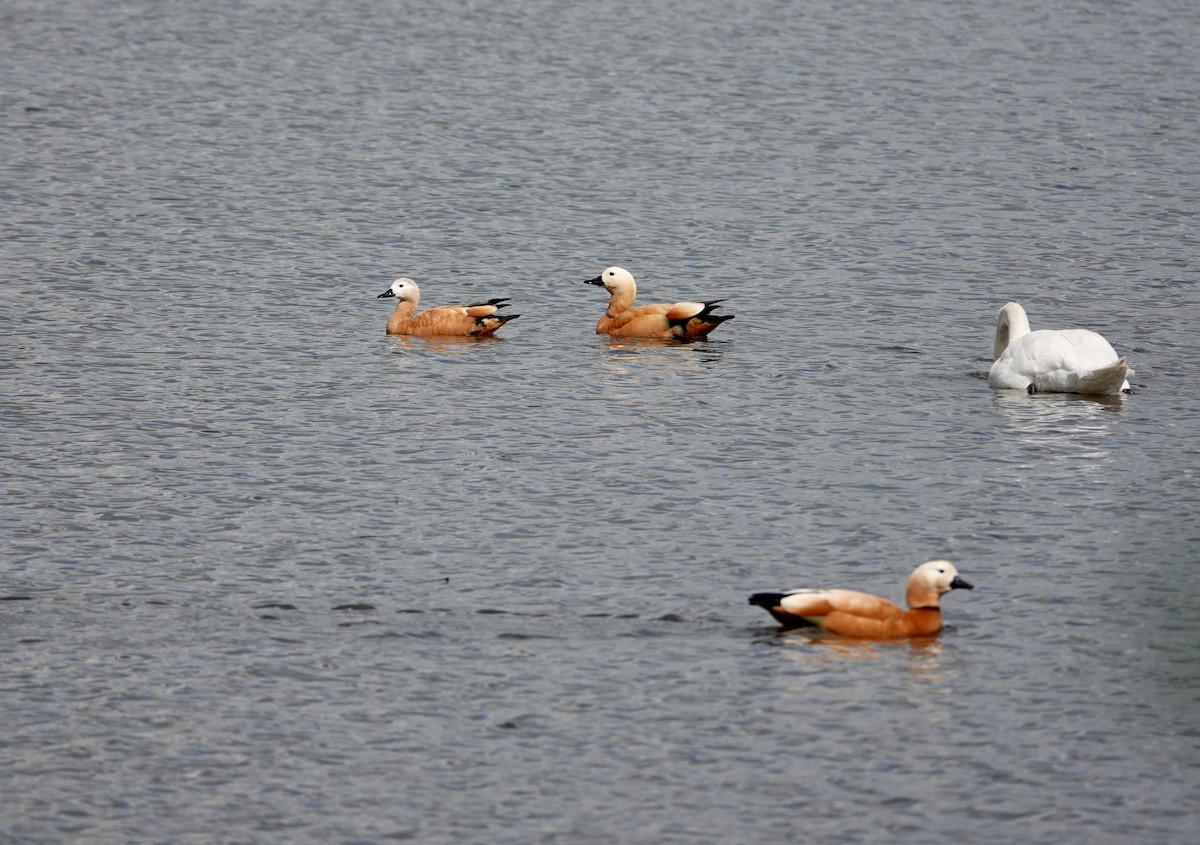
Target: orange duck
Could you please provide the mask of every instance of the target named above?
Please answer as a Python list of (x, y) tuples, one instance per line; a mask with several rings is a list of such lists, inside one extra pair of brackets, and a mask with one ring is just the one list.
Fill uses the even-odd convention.
[(420, 300), (420, 290), (412, 278), (402, 277), (395, 280), (389, 289), (376, 298), (396, 297), (399, 301), (387, 324), (386, 333), (394, 335), (432, 336), (465, 336), (488, 337), (507, 322), (514, 319), (520, 315), (497, 315), (497, 310), (506, 306), (509, 298), (498, 298), (469, 305), (448, 305), (431, 308), (419, 314), (414, 314)]
[(960, 578), (955, 567), (950, 561), (934, 560), (917, 567), (908, 580), (907, 591), (908, 610), (904, 610), (884, 598), (865, 593), (841, 589), (815, 590), (795, 590), (783, 593), (758, 593), (750, 596), (749, 603), (765, 608), (785, 628), (814, 627), (842, 636), (878, 639), (890, 639), (929, 635), (941, 630), (940, 596), (954, 589), (973, 589), (973, 585)]
[(623, 268), (612, 266), (604, 270), (601, 275), (585, 282), (605, 288), (611, 294), (608, 308), (597, 324), (596, 333), (615, 337), (670, 338), (689, 340), (704, 338), (724, 321), (732, 319), (734, 315), (716, 315), (711, 313), (721, 300), (651, 304), (633, 307), (637, 290), (634, 277)]

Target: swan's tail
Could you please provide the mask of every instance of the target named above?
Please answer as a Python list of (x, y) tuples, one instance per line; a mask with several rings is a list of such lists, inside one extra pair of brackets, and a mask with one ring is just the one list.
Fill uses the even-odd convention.
[[(1117, 394), (1128, 389), (1127, 376), (1135, 372), (1127, 366), (1126, 358), (1122, 357), (1113, 363), (1098, 369), (1068, 374), (1065, 392), (1095, 395), (1104, 395)], [(1035, 384), (1035, 389), (1042, 389)]]

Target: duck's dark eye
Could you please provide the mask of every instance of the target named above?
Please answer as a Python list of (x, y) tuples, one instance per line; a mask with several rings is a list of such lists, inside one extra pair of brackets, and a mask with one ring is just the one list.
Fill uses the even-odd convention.
[(615, 272), (611, 271), (610, 271), (608, 275), (611, 276), (615, 276)]

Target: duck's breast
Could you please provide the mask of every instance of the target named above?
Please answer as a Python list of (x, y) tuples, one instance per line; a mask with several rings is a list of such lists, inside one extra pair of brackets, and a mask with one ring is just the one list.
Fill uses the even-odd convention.
[(844, 636), (877, 639), (891, 639), (927, 635), (937, 632), (941, 627), (941, 613), (936, 610), (917, 610), (901, 611), (897, 608), (896, 614), (881, 618), (841, 612), (834, 612), (820, 620), (820, 627), (828, 632)]
[(613, 317), (604, 316), (597, 325), (597, 333), (620, 337), (669, 337), (674, 334), (666, 315), (671, 306), (667, 305), (647, 305), (627, 310)]

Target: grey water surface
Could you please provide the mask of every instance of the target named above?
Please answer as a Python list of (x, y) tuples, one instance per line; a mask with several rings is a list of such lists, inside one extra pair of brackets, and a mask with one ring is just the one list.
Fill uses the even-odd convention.
[[(1200, 832), (1200, 275), (1200, 7), (1190, 0), (1000, 0), (356, 2), (5, 0), (0, 18), (0, 842), (109, 843), (1183, 843)], [(747, 594), (796, 586), (848, 586), (900, 599), (910, 569), (930, 558), (949, 557), (977, 589), (947, 596), (942, 634), (915, 642), (865, 643), (780, 632)], [(1102, 332), (1135, 369), (1132, 395), (1104, 400), (991, 391), (986, 383), (995, 313), (1010, 298), (1023, 303), (1035, 328), (1082, 326)], [(593, 334), (605, 297), (582, 282), (612, 263), (632, 271), (645, 301), (724, 297), (733, 319), (703, 343), (620, 342)], [(416, 277), (429, 304), (511, 295), (519, 317), (489, 343), (387, 338), (384, 290), (397, 274)]]

